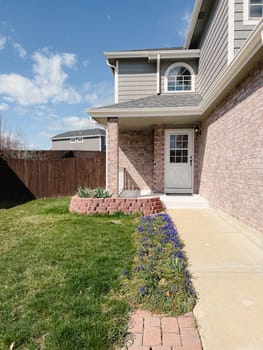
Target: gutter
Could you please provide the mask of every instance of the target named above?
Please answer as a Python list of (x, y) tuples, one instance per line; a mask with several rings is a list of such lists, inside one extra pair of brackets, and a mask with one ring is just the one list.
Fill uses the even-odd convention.
[(195, 49), (185, 50), (183, 47), (182, 49), (166, 50), (167, 49), (153, 50), (146, 50), (126, 51), (122, 51), (104, 52), (107, 61), (118, 59), (135, 58), (145, 58), (151, 60), (156, 60), (157, 55), (160, 54), (163, 56), (161, 57), (166, 59), (173, 58), (199, 58), (200, 51), (199, 49)]

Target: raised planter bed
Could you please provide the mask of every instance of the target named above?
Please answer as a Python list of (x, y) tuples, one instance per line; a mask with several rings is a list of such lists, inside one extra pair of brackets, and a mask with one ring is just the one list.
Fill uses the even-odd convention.
[(83, 214), (90, 215), (98, 213), (103, 214), (112, 214), (116, 212), (120, 211), (127, 214), (139, 213), (143, 215), (147, 215), (154, 214), (161, 212), (163, 208), (161, 201), (159, 197), (143, 198), (81, 198), (77, 196), (72, 196), (70, 206), (70, 211), (75, 213), (79, 213)]

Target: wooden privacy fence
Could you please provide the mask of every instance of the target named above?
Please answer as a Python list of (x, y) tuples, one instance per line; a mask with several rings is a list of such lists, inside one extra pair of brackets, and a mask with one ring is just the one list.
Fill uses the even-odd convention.
[[(19, 196), (19, 187), (21, 191), (20, 195), (22, 195), (21, 185), (24, 185), (26, 189), (31, 193), (33, 197), (38, 198), (64, 196), (73, 195), (79, 186), (87, 186), (92, 188), (101, 187), (105, 187), (105, 154), (98, 152), (96, 156), (86, 158), (82, 157), (76, 158), (48, 159), (7, 159), (1, 162), (0, 174), (7, 173), (1, 180), (0, 199), (10, 199), (10, 193), (12, 193), (11, 197)], [(18, 189), (15, 192), (14, 187)]]

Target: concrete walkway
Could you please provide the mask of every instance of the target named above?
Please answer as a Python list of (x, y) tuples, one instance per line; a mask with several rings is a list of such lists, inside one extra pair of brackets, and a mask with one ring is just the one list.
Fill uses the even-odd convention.
[(263, 235), (258, 233), (220, 213), (209, 209), (192, 210), (188, 209), (168, 210), (186, 246), (185, 250), (189, 258), (191, 272), (193, 273), (195, 286), (199, 294), (199, 301), (194, 311), (204, 350), (263, 350)]

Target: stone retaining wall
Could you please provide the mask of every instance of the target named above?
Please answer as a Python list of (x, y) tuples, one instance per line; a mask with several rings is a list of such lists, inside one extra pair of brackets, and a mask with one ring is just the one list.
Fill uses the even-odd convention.
[(70, 206), (70, 211), (75, 213), (79, 213), (83, 214), (90, 215), (98, 213), (101, 214), (112, 214), (118, 211), (123, 212), (127, 214), (139, 213), (145, 215), (155, 214), (162, 211), (163, 207), (161, 201), (159, 197), (145, 198), (86, 198), (81, 198), (77, 196), (72, 196)]

